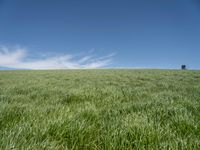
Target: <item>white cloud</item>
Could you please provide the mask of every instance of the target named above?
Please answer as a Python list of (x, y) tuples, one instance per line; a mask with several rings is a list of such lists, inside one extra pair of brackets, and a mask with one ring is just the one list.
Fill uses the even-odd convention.
[(109, 55), (101, 57), (95, 57), (91, 55), (84, 56), (80, 57), (75, 56), (66, 54), (64, 55), (49, 56), (41, 55), (43, 57), (38, 56), (34, 58), (35, 59), (29, 57), (30, 55), (26, 49), (21, 48), (17, 48), (11, 49), (7, 47), (1, 45), (0, 50), (0, 67), (12, 68), (21, 69), (67, 69), (92, 68), (98, 68), (107, 67), (112, 61), (114, 54)]

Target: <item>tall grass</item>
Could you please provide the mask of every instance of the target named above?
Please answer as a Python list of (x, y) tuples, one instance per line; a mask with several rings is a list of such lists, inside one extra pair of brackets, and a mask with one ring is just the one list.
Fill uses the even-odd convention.
[(97, 150), (106, 149), (110, 150), (123, 149), (183, 149), (187, 150), (200, 149), (200, 71), (154, 70), (55, 70), (53, 71), (0, 71), (0, 149), (53, 149), (76, 149)]

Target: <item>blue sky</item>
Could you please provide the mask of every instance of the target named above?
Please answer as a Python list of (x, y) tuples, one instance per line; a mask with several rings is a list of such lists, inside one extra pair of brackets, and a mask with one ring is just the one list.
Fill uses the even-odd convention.
[(181, 64), (185, 64), (191, 69), (200, 69), (200, 0), (13, 0), (0, 0), (0, 68), (35, 69), (92, 68), (117, 67), (150, 68), (166, 68), (179, 69)]

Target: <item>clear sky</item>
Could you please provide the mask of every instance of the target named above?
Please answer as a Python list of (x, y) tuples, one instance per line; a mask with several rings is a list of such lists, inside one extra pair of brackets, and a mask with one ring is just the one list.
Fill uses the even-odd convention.
[(137, 68), (180, 68), (181, 64), (185, 64), (191, 69), (200, 69), (200, 0), (0, 0), (0, 68), (34, 69), (74, 68), (130, 67)]

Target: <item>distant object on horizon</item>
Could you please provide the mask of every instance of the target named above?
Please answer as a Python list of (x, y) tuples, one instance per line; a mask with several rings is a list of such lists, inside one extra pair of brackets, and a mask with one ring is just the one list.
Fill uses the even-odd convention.
[(182, 70), (186, 70), (186, 68), (187, 70), (186, 65), (182, 65), (181, 68)]

